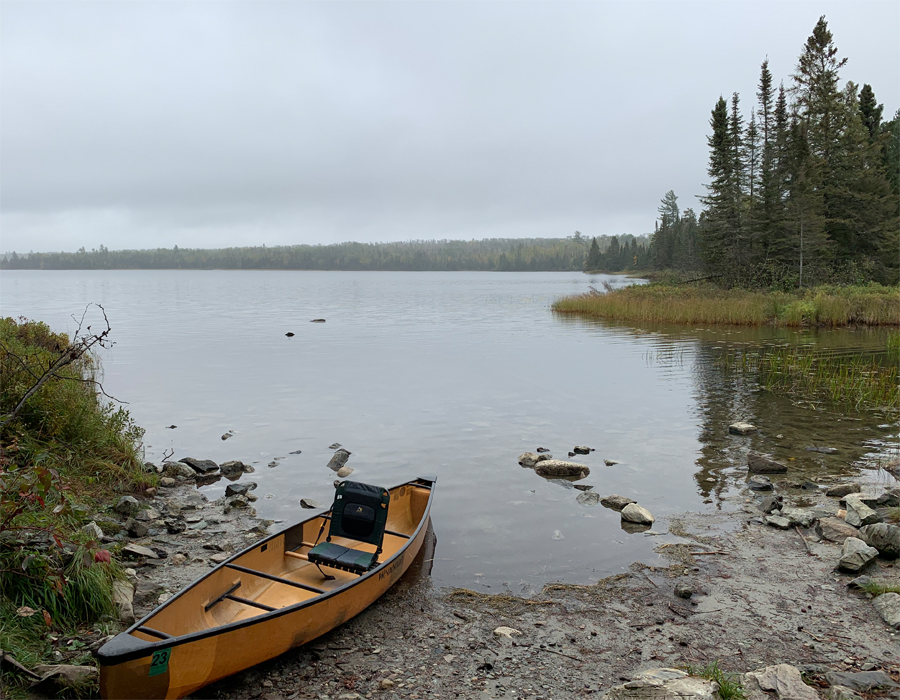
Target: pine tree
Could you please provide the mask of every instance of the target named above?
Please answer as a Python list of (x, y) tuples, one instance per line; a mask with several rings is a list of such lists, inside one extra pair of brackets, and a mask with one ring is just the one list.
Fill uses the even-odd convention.
[(859, 94), (859, 108), (864, 126), (868, 129), (870, 142), (874, 142), (880, 133), (880, 129), (883, 111), (883, 105), (877, 104), (873, 89), (869, 84), (864, 84)]
[(595, 271), (601, 269), (601, 256), (596, 237), (593, 237), (590, 247), (585, 266), (586, 271)]
[(759, 110), (760, 152), (759, 175), (759, 204), (756, 220), (760, 258), (767, 259), (773, 233), (778, 223), (778, 210), (781, 199), (781, 194), (776, 172), (777, 160), (777, 122), (775, 98), (772, 76), (766, 60), (762, 63), (757, 95)]
[(716, 274), (725, 274), (734, 267), (734, 235), (732, 178), (733, 160), (729, 124), (728, 105), (721, 95), (711, 113), (710, 124), (713, 133), (707, 138), (710, 152), (707, 172), (711, 181), (706, 185), (707, 195), (700, 199), (707, 208), (702, 218), (701, 235), (701, 253), (710, 271)]

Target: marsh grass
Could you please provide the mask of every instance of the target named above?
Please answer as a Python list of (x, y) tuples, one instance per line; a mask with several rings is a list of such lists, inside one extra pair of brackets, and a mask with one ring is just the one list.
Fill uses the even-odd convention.
[(730, 349), (717, 358), (717, 364), (727, 371), (737, 371), (754, 376), (761, 387), (769, 391), (810, 399), (823, 399), (853, 410), (877, 410), (900, 411), (900, 379), (897, 362), (883, 361), (883, 355), (829, 355), (808, 347), (781, 346), (756, 349)]
[(690, 666), (686, 667), (686, 671), (689, 675), (703, 678), (714, 681), (719, 685), (719, 694), (722, 700), (745, 700), (746, 696), (743, 687), (739, 674), (734, 674), (726, 672), (719, 668), (717, 660), (703, 667), (696, 667)]
[(876, 284), (851, 287), (823, 286), (797, 293), (753, 291), (737, 289), (726, 290), (711, 286), (681, 286), (651, 284), (628, 286), (601, 294), (593, 293), (563, 298), (553, 303), (553, 310), (560, 313), (585, 315), (612, 320), (647, 323), (704, 324), (803, 326), (900, 325), (900, 289)]

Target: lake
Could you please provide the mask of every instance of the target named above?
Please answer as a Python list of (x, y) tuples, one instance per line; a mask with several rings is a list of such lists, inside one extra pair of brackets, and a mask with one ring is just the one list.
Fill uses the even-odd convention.
[[(577, 459), (593, 471), (584, 481), (602, 495), (616, 493), (637, 500), (657, 517), (656, 531), (666, 532), (667, 518), (683, 512), (733, 507), (726, 500), (744, 481), (747, 448), (770, 452), (792, 464), (791, 479), (854, 474), (868, 480), (891, 479), (872, 465), (879, 455), (897, 451), (897, 425), (878, 415), (847, 415), (820, 405), (817, 410), (756, 389), (739, 378), (725, 376), (712, 360), (721, 347), (786, 339), (848, 350), (884, 347), (885, 330), (794, 331), (770, 329), (631, 327), (555, 315), (549, 307), (557, 297), (587, 291), (589, 286), (632, 284), (624, 277), (574, 273), (171, 271), (4, 271), (0, 280), (0, 311), (5, 316), (25, 315), (71, 333), (86, 304), (101, 303), (108, 313), (115, 346), (102, 352), (105, 391), (126, 402), (136, 422), (145, 428), (146, 460), (159, 462), (165, 454), (253, 463), (259, 515), (271, 519), (299, 520), (301, 497), (331, 503), (335, 475), (327, 466), (335, 441), (350, 451), (354, 479), (388, 486), (425, 473), (439, 476), (433, 525), (438, 539), (432, 576), (437, 584), (529, 593), (549, 581), (584, 583), (624, 570), (633, 560), (655, 561), (660, 537), (622, 531), (618, 512), (577, 503), (572, 485), (549, 482), (517, 464), (518, 454), (544, 447), (563, 460), (576, 444), (597, 449)], [(754, 437), (728, 436), (727, 425), (744, 419), (761, 427)], [(835, 447), (835, 456), (809, 452), (810, 445)], [(202, 488), (213, 499), (225, 490), (221, 482)]]

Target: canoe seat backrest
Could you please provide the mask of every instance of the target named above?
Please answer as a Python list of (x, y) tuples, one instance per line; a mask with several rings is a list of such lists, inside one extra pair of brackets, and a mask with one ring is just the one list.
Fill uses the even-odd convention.
[(372, 544), (381, 552), (390, 501), (390, 495), (386, 488), (350, 481), (343, 481), (338, 484), (332, 510), (330, 526), (327, 538), (330, 542), (332, 537), (342, 537)]

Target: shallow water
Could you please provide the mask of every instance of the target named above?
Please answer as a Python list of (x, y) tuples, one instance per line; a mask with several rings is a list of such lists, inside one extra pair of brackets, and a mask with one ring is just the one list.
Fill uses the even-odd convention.
[[(519, 454), (542, 446), (564, 459), (575, 444), (597, 449), (577, 460), (592, 468), (587, 483), (602, 495), (616, 493), (636, 499), (662, 520), (674, 514), (718, 508), (743, 480), (746, 449), (759, 449), (789, 461), (792, 479), (859, 473), (868, 480), (892, 480), (885, 472), (866, 468), (880, 455), (897, 452), (897, 425), (878, 415), (847, 415), (826, 406), (814, 409), (761, 391), (716, 367), (711, 359), (722, 346), (790, 340), (853, 351), (885, 347), (885, 331), (793, 331), (770, 329), (631, 327), (557, 315), (549, 309), (553, 299), (608, 282), (630, 284), (625, 278), (573, 273), (474, 273), (194, 271), (5, 271), (0, 278), (0, 313), (46, 320), (55, 330), (75, 330), (74, 319), (89, 302), (104, 304), (116, 346), (102, 353), (105, 391), (123, 400), (146, 433), (146, 460), (159, 461), (165, 453), (217, 460), (239, 459), (254, 464), (260, 516), (297, 520), (300, 497), (330, 503), (335, 475), (326, 467), (335, 441), (352, 451), (353, 478), (388, 485), (425, 473), (439, 476), (434, 521), (438, 540), (432, 574), (438, 584), (529, 590), (549, 581), (587, 582), (622, 570), (635, 559), (652, 560), (657, 537), (623, 532), (618, 512), (576, 503), (577, 490), (544, 480), (516, 463)], [(761, 427), (754, 437), (729, 437), (727, 425), (744, 419)], [(814, 445), (838, 448), (836, 456), (806, 451)], [(221, 482), (203, 488), (212, 499), (225, 489)]]

